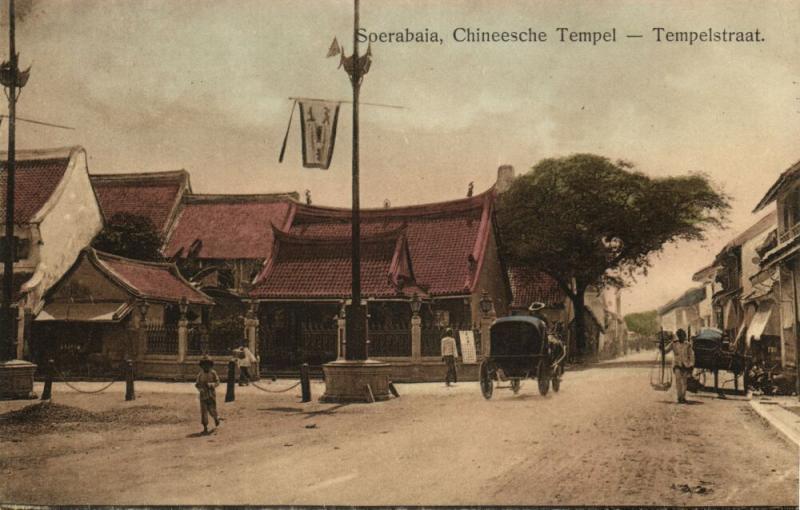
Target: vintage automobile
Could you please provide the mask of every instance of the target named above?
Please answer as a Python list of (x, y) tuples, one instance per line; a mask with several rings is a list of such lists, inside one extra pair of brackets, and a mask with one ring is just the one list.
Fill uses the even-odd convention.
[[(510, 388), (515, 394), (520, 391), (522, 379), (537, 378), (540, 395), (544, 395), (548, 393), (551, 382), (554, 391), (559, 391), (565, 356), (565, 350), (558, 341), (548, 341), (547, 325), (541, 319), (529, 316), (511, 316), (496, 320), (490, 330), (490, 353), (482, 362), (480, 368), (480, 385), (483, 396), (487, 399), (491, 399), (496, 383), (498, 388)], [(501, 382), (509, 381), (509, 386), (500, 386)]]

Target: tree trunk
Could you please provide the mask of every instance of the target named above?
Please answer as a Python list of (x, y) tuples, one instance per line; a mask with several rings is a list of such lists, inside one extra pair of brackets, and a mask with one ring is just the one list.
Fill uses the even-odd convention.
[(575, 329), (576, 345), (578, 353), (585, 354), (587, 350), (586, 323), (586, 311), (584, 303), (584, 297), (585, 289), (579, 288), (573, 296), (570, 296), (573, 302), (573, 306), (575, 313)]

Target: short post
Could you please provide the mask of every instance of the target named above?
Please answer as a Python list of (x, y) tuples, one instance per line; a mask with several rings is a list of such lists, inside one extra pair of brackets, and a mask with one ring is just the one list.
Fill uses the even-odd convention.
[(311, 394), (309, 374), (309, 367), (308, 363), (303, 363), (301, 367), (300, 374), (301, 381), (302, 403), (311, 402)]
[(228, 368), (227, 383), (225, 401), (226, 403), (235, 401), (235, 387), (236, 363), (236, 359), (231, 359), (228, 363)]
[(43, 392), (40, 400), (51, 400), (52, 391), (52, 387), (54, 367), (54, 360), (49, 359), (45, 365), (45, 380)]
[(134, 377), (134, 368), (133, 361), (129, 359), (125, 360), (126, 386), (125, 400), (130, 401), (135, 400)]

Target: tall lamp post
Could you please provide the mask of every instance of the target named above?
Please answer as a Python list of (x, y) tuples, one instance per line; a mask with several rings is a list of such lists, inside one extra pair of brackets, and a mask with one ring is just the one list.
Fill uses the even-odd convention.
[(368, 360), (367, 343), (367, 312), (362, 304), (361, 281), (360, 245), (359, 148), (359, 99), (361, 83), (371, 64), (371, 54), (369, 48), (366, 54), (359, 55), (358, 33), (359, 29), (359, 0), (354, 0), (353, 54), (348, 58), (343, 58), (343, 66), (350, 79), (353, 93), (352, 160), (351, 267), (352, 287), (352, 301), (347, 311), (345, 359), (326, 364), (323, 368), (325, 373), (326, 391), (322, 397), (322, 401), (335, 402), (387, 400), (390, 396), (388, 385), (392, 367), (386, 363)]
[(18, 67), (18, 56), (15, 45), (15, 9), (14, 0), (9, 0), (9, 60), (0, 64), (0, 83), (5, 87), (8, 98), (9, 121), (8, 134), (8, 160), (6, 166), (6, 174), (5, 225), (3, 262), (4, 268), (2, 302), (0, 341), (0, 398), (24, 398), (33, 395), (33, 376), (36, 366), (30, 363), (15, 359), (17, 354), (16, 319), (13, 314), (12, 302), (13, 298), (13, 268), (16, 254), (14, 233), (15, 181), (15, 139), (16, 105), (19, 90), (28, 82), (29, 69), (21, 73)]

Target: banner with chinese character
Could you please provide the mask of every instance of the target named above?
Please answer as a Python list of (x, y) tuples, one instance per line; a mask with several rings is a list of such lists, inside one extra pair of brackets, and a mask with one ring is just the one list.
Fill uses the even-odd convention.
[(477, 363), (477, 357), (474, 332), (470, 330), (462, 330), (458, 332), (460, 341), (462, 360), (463, 364), (473, 364)]
[(307, 168), (313, 168), (328, 169), (332, 158), (336, 135), (336, 128), (340, 104), (336, 102), (309, 100), (299, 100), (301, 119), (303, 166)]

